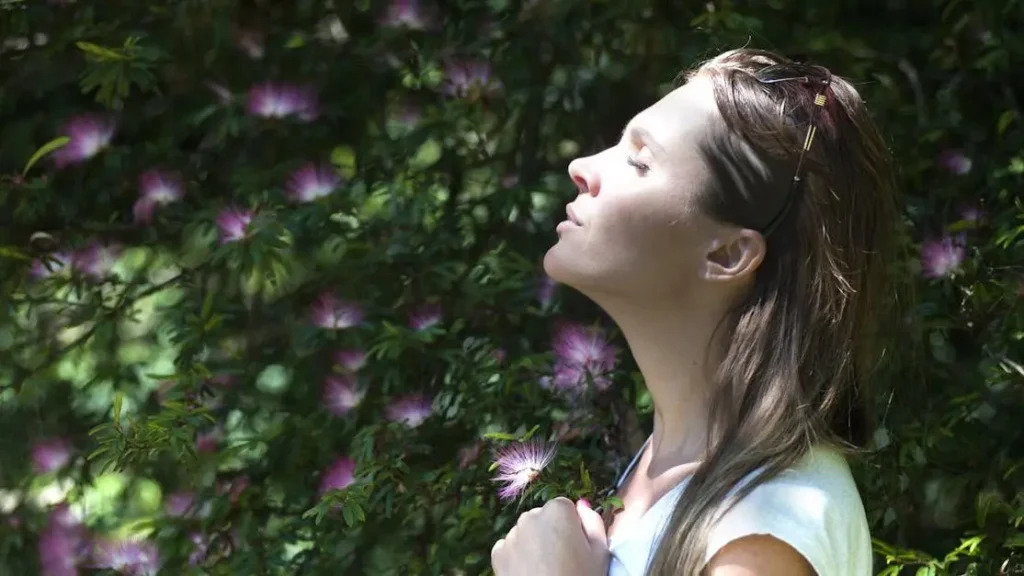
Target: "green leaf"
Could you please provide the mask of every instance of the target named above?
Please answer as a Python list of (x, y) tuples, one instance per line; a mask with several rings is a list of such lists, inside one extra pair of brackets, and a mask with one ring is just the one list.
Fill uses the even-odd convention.
[(119, 392), (115, 395), (113, 407), (113, 415), (114, 425), (120, 429), (121, 423), (121, 417), (123, 398), (123, 393)]
[(125, 55), (117, 51), (91, 43), (82, 41), (77, 41), (76, 46), (82, 51), (101, 60), (115, 60), (120, 61), (128, 59)]
[(29, 255), (16, 247), (12, 246), (0, 246), (0, 258), (7, 258), (27, 261), (32, 259)]
[(1002, 135), (1016, 117), (1016, 114), (1014, 110), (1007, 110), (1002, 113), (999, 118), (997, 124), (997, 134)]
[(428, 168), (440, 160), (443, 150), (441, 144), (437, 141), (433, 139), (426, 139), (409, 161), (409, 165), (416, 169), (423, 169)]
[(498, 432), (488, 432), (483, 435), (484, 439), (492, 440), (513, 441), (518, 440), (517, 436), (508, 433)]
[(42, 158), (48, 154), (66, 145), (70, 142), (70, 137), (66, 136), (60, 136), (48, 142), (39, 148), (28, 160), (22, 171), (22, 176), (26, 175), (35, 164)]

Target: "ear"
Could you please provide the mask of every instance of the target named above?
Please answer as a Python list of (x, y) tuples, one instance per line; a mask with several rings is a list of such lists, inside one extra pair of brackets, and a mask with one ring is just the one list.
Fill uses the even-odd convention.
[(764, 258), (766, 251), (766, 243), (763, 237), (759, 232), (748, 229), (734, 229), (713, 240), (705, 256), (703, 276), (706, 280), (724, 282), (744, 281), (753, 277)]

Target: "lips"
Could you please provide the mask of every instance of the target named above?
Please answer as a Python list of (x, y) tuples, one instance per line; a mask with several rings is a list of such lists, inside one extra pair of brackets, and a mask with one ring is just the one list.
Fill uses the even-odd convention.
[(582, 226), (582, 223), (576, 215), (571, 205), (566, 205), (566, 211), (567, 217), (569, 221), (578, 226)]

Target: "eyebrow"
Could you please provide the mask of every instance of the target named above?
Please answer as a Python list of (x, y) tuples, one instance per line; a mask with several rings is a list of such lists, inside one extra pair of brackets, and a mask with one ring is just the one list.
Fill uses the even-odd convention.
[(628, 132), (632, 139), (639, 140), (656, 149), (663, 154), (665, 149), (656, 141), (648, 130), (640, 126), (634, 125), (628, 125), (623, 131), (623, 136)]

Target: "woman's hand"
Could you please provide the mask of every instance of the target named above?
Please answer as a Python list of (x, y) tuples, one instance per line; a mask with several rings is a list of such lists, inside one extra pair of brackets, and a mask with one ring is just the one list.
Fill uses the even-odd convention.
[(491, 552), (492, 567), (497, 576), (606, 576), (609, 564), (609, 555), (604, 520), (583, 499), (575, 505), (567, 498), (559, 497), (522, 514), (515, 525), (506, 536), (495, 544)]

